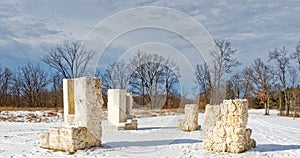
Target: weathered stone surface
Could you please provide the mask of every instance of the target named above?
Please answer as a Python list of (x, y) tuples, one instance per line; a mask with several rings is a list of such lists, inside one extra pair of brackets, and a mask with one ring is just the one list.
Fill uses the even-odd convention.
[(49, 131), (50, 132), (46, 132), (40, 133), (40, 141), (41, 141), (40, 145), (41, 147), (55, 150), (67, 151), (71, 153), (76, 151), (80, 149), (83, 149), (88, 147), (97, 146), (101, 145), (101, 140), (97, 139), (94, 135), (89, 132), (86, 127), (51, 127)]
[(102, 127), (106, 130), (136, 130), (137, 128), (137, 120), (134, 120), (131, 114), (133, 101), (132, 97), (132, 93), (128, 93), (124, 90), (118, 89), (109, 89), (108, 92), (108, 101), (107, 105), (108, 109), (108, 116), (107, 118), (108, 120), (107, 124)]
[(67, 115), (66, 117), (65, 115), (65, 119), (64, 122), (66, 127), (70, 127), (75, 126), (79, 123), (75, 121), (77, 121), (77, 118), (76, 120), (75, 115)]
[(83, 78), (69, 79), (64, 79), (63, 83), (64, 95), (64, 108), (65, 112), (64, 115), (65, 127), (50, 127), (49, 132), (42, 132), (40, 135), (40, 145), (41, 147), (55, 150), (59, 150), (71, 152), (75, 152), (77, 150), (95, 146), (101, 145), (102, 130), (101, 121), (101, 114), (102, 110), (101, 107), (103, 103), (102, 95), (100, 87), (101, 87), (101, 83), (99, 79), (94, 77), (90, 78), (84, 77)]
[(49, 146), (49, 132), (41, 132), (40, 135), (40, 146), (43, 148), (48, 148)]
[(90, 132), (94, 134), (96, 138), (101, 138), (102, 135), (101, 130), (101, 114), (102, 110), (101, 109), (103, 101), (102, 99), (102, 95), (100, 87), (101, 87), (101, 83), (99, 79), (94, 77), (92, 78), (88, 78), (84, 77), (82, 78), (78, 78), (74, 79), (74, 91), (75, 113), (75, 122), (79, 124), (75, 125), (78, 127), (86, 127)]
[(203, 141), (205, 149), (213, 150), (219, 152), (226, 152), (239, 153), (247, 150), (256, 146), (256, 143), (254, 139), (250, 139), (252, 133), (251, 129), (246, 129), (248, 118), (248, 100), (224, 100), (222, 105), (207, 105), (204, 116), (204, 139)]
[(185, 118), (184, 120), (180, 119), (178, 121), (178, 127), (180, 130), (187, 131), (192, 131), (197, 130), (199, 129), (198, 120), (198, 105), (196, 104), (188, 104), (186, 105), (185, 106)]

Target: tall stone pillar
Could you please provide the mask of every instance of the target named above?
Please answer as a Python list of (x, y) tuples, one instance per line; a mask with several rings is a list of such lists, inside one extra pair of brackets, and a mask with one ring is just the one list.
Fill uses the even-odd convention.
[(121, 89), (109, 89), (108, 92), (108, 101), (107, 105), (108, 111), (108, 121), (112, 124), (117, 126), (120, 124), (118, 123), (124, 122), (127, 120), (126, 107), (126, 91)]
[(127, 118), (131, 118), (132, 116), (131, 117), (132, 113), (132, 109), (133, 103), (132, 93), (130, 92), (128, 93), (126, 93), (126, 110)]
[(83, 78), (75, 78), (73, 82), (74, 82), (74, 102), (76, 106), (75, 107), (75, 118), (76, 126), (81, 127), (87, 127), (88, 131), (95, 135), (95, 137), (100, 139), (101, 137), (101, 114), (103, 101), (102, 98), (101, 87), (101, 83), (99, 79), (95, 77), (91, 78), (81, 77)]
[(137, 120), (133, 119), (133, 118), (131, 114), (133, 101), (132, 97), (132, 93), (128, 93), (124, 90), (120, 89), (109, 89), (108, 92), (108, 104), (107, 102), (108, 115), (107, 120), (108, 118), (107, 124), (102, 127), (107, 130), (123, 130), (121, 129), (130, 130), (136, 130), (137, 128)]

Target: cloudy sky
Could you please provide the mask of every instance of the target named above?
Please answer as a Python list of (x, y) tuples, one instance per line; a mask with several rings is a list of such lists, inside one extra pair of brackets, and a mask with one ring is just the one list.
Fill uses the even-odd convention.
[(289, 52), (293, 51), (300, 38), (300, 0), (294, 0), (285, 1), (279, 0), (233, 0), (229, 1), (185, 0), (178, 1), (170, 0), (145, 0), (141, 1), (129, 0), (125, 1), (119, 0), (91, 0), (87, 1), (81, 0), (12, 0), (8, 1), (0, 0), (0, 64), (13, 69), (29, 62), (42, 64), (39, 59), (50, 50), (49, 49), (65, 40), (79, 40), (84, 41), (99, 52), (93, 63), (98, 69), (106, 66), (110, 62), (128, 58), (131, 52), (140, 49), (164, 54), (176, 61), (182, 70), (182, 76), (190, 76), (195, 65), (207, 59), (207, 50), (211, 48), (210, 42), (214, 38), (224, 38), (230, 41), (233, 48), (237, 49), (236, 58), (245, 65), (249, 65), (256, 57), (267, 59), (268, 51), (276, 47), (286, 46)]

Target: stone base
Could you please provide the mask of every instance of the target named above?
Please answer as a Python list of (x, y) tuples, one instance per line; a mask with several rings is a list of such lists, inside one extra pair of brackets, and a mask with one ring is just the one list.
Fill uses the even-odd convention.
[(105, 130), (137, 130), (137, 126), (138, 126), (137, 120), (133, 119), (127, 119), (127, 121), (123, 123), (118, 123), (120, 124), (116, 126), (116, 125), (109, 124), (103, 125), (102, 129)]
[(101, 142), (100, 138), (96, 138), (93, 134), (88, 131), (86, 127), (76, 127), (78, 128), (72, 127), (50, 127), (49, 132), (41, 132), (40, 135), (40, 147), (48, 149), (56, 150), (65, 151), (72, 153), (76, 152), (78, 150), (87, 148), (95, 146), (100, 146)]

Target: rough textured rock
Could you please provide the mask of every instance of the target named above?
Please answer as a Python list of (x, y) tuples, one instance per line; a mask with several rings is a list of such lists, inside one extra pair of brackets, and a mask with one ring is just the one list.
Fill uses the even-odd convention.
[(93, 134), (88, 131), (86, 127), (51, 127), (48, 132), (46, 132), (40, 133), (41, 141), (40, 147), (56, 150), (67, 151), (71, 153), (75, 152), (80, 149), (83, 149), (88, 147), (97, 146), (101, 145), (101, 141), (94, 136)]
[(185, 106), (185, 118), (183, 121), (182, 119), (178, 120), (178, 127), (180, 130), (187, 131), (192, 131), (197, 130), (199, 129), (198, 120), (198, 105), (196, 104), (188, 104), (186, 105)]
[(102, 127), (106, 130), (136, 130), (137, 128), (137, 120), (133, 119), (131, 113), (133, 101), (132, 97), (132, 93), (128, 93), (124, 90), (118, 89), (109, 89), (108, 92), (108, 101), (107, 105), (108, 111), (108, 120), (107, 124)]
[(224, 100), (222, 105), (207, 105), (205, 110), (204, 123), (204, 141), (203, 139), (205, 149), (213, 150), (219, 152), (226, 152), (239, 153), (255, 147), (256, 143), (254, 139), (250, 139), (252, 131), (246, 128), (247, 123), (248, 119), (248, 100)]
[(44, 132), (40, 133), (40, 145), (41, 147), (55, 150), (59, 150), (71, 152), (75, 152), (77, 150), (86, 148), (94, 146), (100, 146), (101, 144), (102, 131), (101, 122), (101, 114), (102, 110), (101, 107), (103, 103), (101, 89), (101, 83), (99, 79), (94, 77), (90, 78), (82, 77), (84, 78), (68, 79), (64, 79), (63, 84), (64, 100), (64, 104), (65, 116), (64, 114), (65, 127), (51, 127), (48, 132)]

